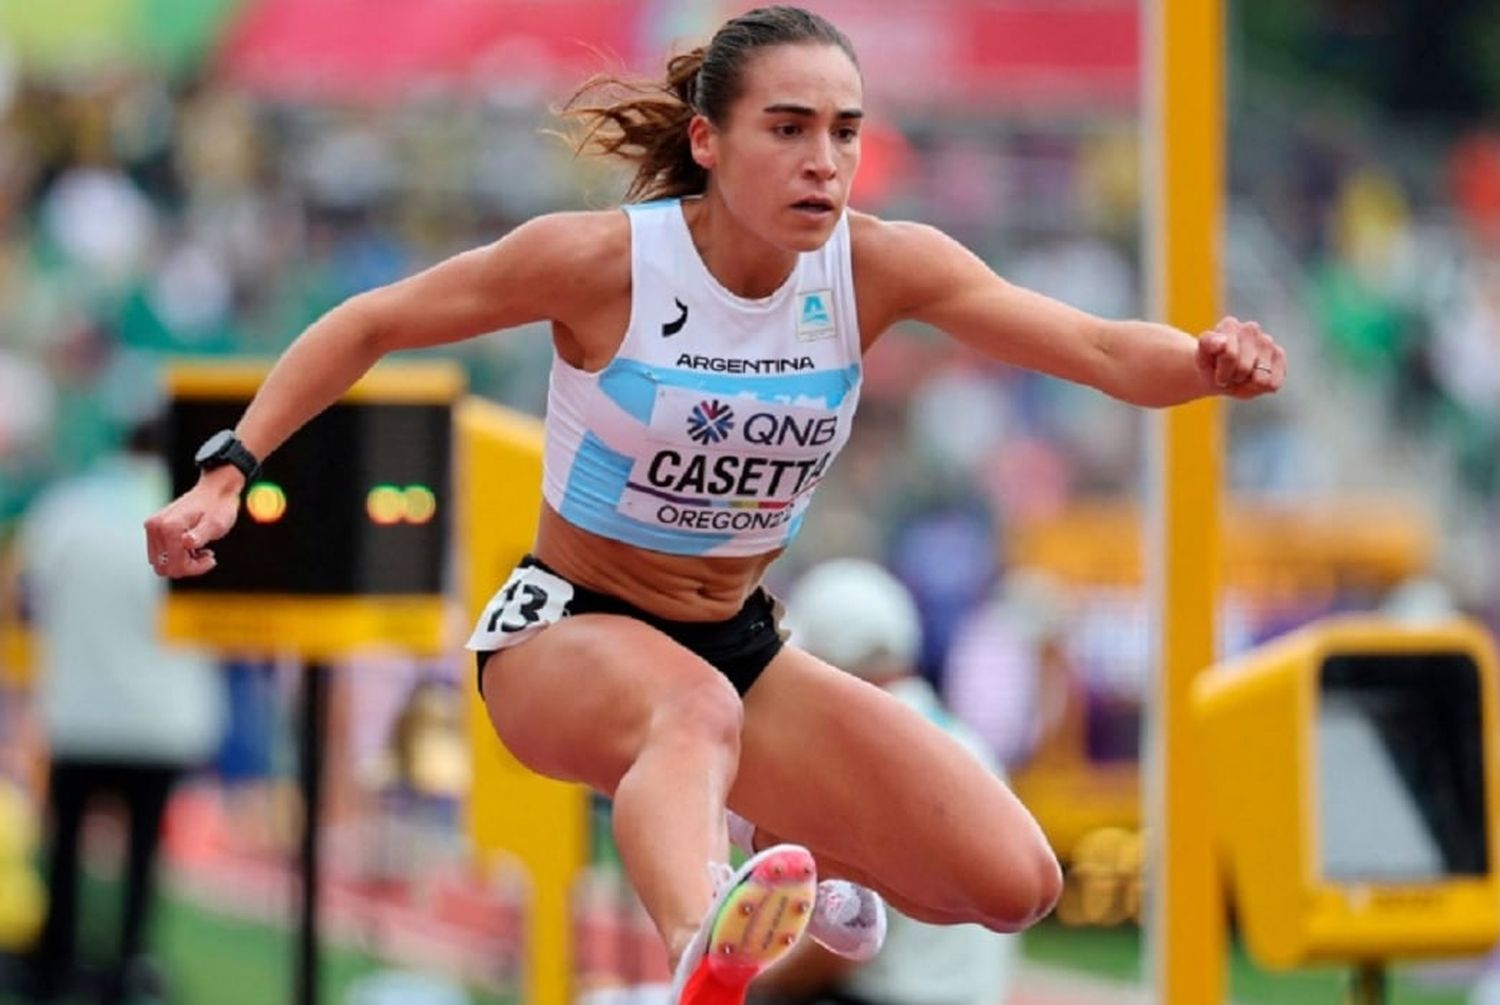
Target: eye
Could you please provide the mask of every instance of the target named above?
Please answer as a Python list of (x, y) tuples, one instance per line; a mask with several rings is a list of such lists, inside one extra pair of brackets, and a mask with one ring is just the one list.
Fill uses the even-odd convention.
[(784, 138), (791, 138), (800, 135), (802, 131), (800, 124), (792, 122), (785, 122), (773, 126), (773, 132), (777, 135)]
[(835, 135), (837, 139), (843, 142), (851, 142), (859, 138), (859, 132), (858, 128), (849, 126), (840, 127), (835, 130)]

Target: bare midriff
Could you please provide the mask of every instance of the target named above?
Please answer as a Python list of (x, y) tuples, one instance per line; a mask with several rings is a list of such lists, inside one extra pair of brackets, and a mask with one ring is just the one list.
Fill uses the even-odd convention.
[(738, 612), (780, 550), (752, 556), (730, 557), (681, 556), (646, 550), (585, 531), (565, 520), (548, 505), (543, 504), (534, 552), (539, 559), (566, 579), (578, 585), (618, 597), (659, 617), (684, 621), (721, 621)]

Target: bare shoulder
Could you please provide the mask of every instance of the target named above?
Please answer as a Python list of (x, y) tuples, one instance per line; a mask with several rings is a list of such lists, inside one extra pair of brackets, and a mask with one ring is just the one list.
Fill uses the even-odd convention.
[(972, 267), (973, 256), (952, 238), (932, 225), (909, 221), (889, 221), (867, 214), (850, 211), (851, 258), (862, 324), (867, 333), (867, 343), (888, 326), (911, 315), (913, 310), (936, 295), (941, 287)]
[(631, 273), (629, 220), (618, 210), (549, 213), (527, 221), (491, 246), (497, 262), (510, 275), (522, 274), (551, 296), (586, 296), (592, 298), (628, 291)]
[(856, 267), (885, 268), (900, 272), (911, 264), (907, 259), (913, 254), (930, 253), (944, 249), (961, 247), (953, 239), (934, 226), (920, 222), (887, 220), (868, 214), (849, 211), (851, 244)]
[(455, 255), (402, 280), (352, 297), (343, 308), (360, 314), (385, 352), (451, 343), (483, 334), (548, 320), (570, 327), (589, 317), (588, 312), (628, 301), (630, 285), (629, 230), (623, 213), (554, 213), (530, 219), (491, 243)]

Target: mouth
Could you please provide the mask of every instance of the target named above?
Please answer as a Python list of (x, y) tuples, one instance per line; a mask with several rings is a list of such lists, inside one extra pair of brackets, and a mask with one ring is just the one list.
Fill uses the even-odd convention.
[(832, 215), (836, 210), (836, 204), (832, 199), (824, 196), (811, 196), (795, 202), (791, 207), (795, 211), (816, 219), (822, 219)]

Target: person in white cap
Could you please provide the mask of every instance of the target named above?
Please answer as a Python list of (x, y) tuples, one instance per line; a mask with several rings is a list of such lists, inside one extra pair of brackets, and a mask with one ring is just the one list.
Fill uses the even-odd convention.
[[(878, 917), (886, 923), (884, 948), (867, 963), (837, 956), (807, 944), (763, 977), (753, 990), (760, 1005), (801, 1005), (812, 1002), (845, 1005), (996, 1005), (1004, 1002), (1017, 964), (1018, 946), (1015, 936), (994, 933), (978, 925), (937, 926), (921, 923), (893, 910)], [(906, 587), (880, 565), (859, 559), (834, 559), (815, 566), (801, 577), (787, 597), (785, 624), (795, 645), (882, 688), (946, 732), (997, 775), (1001, 769), (982, 739), (948, 712), (933, 687), (914, 670), (922, 633), (918, 612)], [(869, 906), (851, 897), (850, 910), (868, 910)]]

